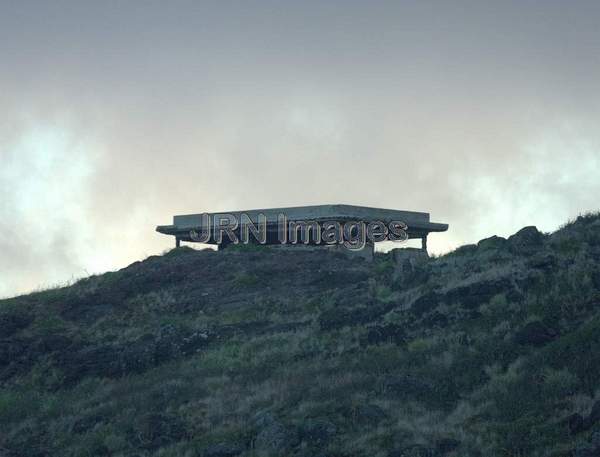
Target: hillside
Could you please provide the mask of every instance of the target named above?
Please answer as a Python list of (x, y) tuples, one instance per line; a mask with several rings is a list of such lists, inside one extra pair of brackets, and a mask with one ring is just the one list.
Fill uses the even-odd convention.
[(211, 457), (290, 456), (305, 457), (600, 456), (600, 215), (582, 216), (550, 235), (529, 226), (508, 239), (492, 237), (435, 259), (410, 250), (377, 256), (373, 262), (324, 251), (240, 247), (218, 252), (182, 248), (135, 263), (122, 270), (85, 279), (66, 287), (0, 301), (0, 456), (201, 456)]

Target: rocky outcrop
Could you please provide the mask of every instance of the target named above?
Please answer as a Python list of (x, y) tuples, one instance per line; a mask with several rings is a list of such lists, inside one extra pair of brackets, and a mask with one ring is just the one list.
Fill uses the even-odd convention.
[(387, 324), (383, 325), (378, 325), (369, 327), (367, 335), (361, 341), (363, 345), (390, 344), (388, 343), (399, 344), (406, 342), (407, 337), (405, 328), (399, 325), (391, 324)]
[(324, 449), (337, 432), (337, 427), (331, 421), (324, 419), (309, 419), (304, 423), (303, 423), (300, 429), (300, 440), (308, 447), (314, 449)]
[(203, 452), (201, 457), (234, 457), (239, 455), (244, 452), (244, 448), (236, 444), (224, 443), (217, 443), (219, 444), (209, 445)]
[(557, 331), (549, 326), (540, 321), (533, 321), (528, 323), (516, 333), (514, 338), (516, 343), (523, 345), (542, 346), (556, 339), (559, 335)]
[(285, 453), (298, 444), (300, 440), (298, 430), (285, 424), (269, 412), (258, 412), (253, 419), (254, 426), (257, 430), (253, 443), (253, 447), (259, 452), (276, 453)]
[(10, 337), (19, 331), (25, 328), (30, 325), (33, 320), (33, 316), (20, 312), (11, 311), (0, 314), (0, 339)]
[(480, 240), (477, 244), (478, 251), (493, 250), (501, 250), (506, 247), (507, 241), (505, 238), (494, 235), (494, 236)]
[(543, 234), (539, 232), (535, 226), (529, 226), (520, 230), (516, 233), (508, 238), (507, 242), (509, 250), (514, 254), (531, 255), (537, 252), (542, 248), (545, 238)]
[(586, 443), (581, 444), (576, 447), (573, 451), (571, 455), (573, 457), (597, 457), (600, 453), (600, 432), (594, 432)]

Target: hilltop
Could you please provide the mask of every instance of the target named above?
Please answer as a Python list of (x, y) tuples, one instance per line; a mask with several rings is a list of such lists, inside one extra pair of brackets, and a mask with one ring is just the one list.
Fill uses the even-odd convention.
[(373, 262), (321, 250), (237, 247), (218, 252), (181, 248), (133, 264), (121, 270), (84, 279), (73, 285), (0, 301), (0, 456), (200, 456), (212, 457), (291, 456), (302, 457), (600, 456), (600, 215), (581, 216), (550, 235), (528, 226), (509, 238), (492, 237), (440, 257), (428, 258), (418, 251), (406, 250), (377, 255)]

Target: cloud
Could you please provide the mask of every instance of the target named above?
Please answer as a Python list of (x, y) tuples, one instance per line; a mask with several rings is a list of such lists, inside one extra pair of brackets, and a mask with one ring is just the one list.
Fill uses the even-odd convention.
[(0, 251), (4, 254), (0, 259), (0, 269), (3, 273), (0, 279), (0, 294), (6, 294), (15, 289), (22, 290), (43, 283), (49, 284), (62, 281), (74, 274), (83, 273), (79, 264), (79, 248), (92, 233), (86, 223), (89, 197), (86, 181), (91, 175), (96, 164), (95, 150), (82, 139), (71, 136), (67, 126), (56, 123), (45, 125), (29, 125), (23, 122), (13, 140), (2, 145), (2, 167), (0, 171), (0, 192), (3, 197), (0, 209)]
[(89, 273), (113, 269), (172, 246), (174, 241), (153, 231), (179, 213), (340, 202), (431, 212), (434, 221), (451, 223), (449, 232), (432, 236), (429, 245), (437, 253), (492, 234), (507, 235), (530, 223), (549, 231), (583, 211), (597, 209), (600, 108), (598, 2), (546, 2), (543, 11), (533, 3), (415, 2), (348, 2), (306, 3), (256, 2), (233, 4), (182, 1), (174, 8), (161, 2), (85, 4), (66, 1), (54, 5), (26, 1), (3, 6), (0, 22), (0, 90), (0, 163), (0, 295), (9, 295)]

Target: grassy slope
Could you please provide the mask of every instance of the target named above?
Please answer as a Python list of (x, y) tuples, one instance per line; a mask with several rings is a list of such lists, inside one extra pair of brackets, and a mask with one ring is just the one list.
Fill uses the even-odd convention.
[(528, 231), (508, 240), (492, 238), (436, 259), (404, 261), (383, 254), (371, 263), (326, 252), (232, 249), (221, 253), (181, 249), (134, 264), (118, 272), (87, 278), (72, 286), (0, 301), (0, 456), (96, 456), (268, 456), (548, 456), (593, 455), (592, 433), (600, 428), (600, 409), (594, 409), (600, 380), (600, 216), (583, 216), (550, 236)]

